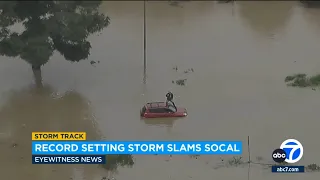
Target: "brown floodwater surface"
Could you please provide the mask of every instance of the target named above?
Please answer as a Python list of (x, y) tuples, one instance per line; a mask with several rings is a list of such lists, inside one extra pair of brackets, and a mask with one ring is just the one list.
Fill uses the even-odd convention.
[[(131, 167), (118, 167), (118, 172), (109, 173), (105, 170), (92, 165), (85, 166), (61, 165), (31, 165), (31, 131), (86, 131), (91, 139), (120, 140), (241, 140), (246, 144), (250, 135), (250, 156), (253, 161), (272, 163), (271, 153), (287, 138), (297, 138), (304, 146), (304, 158), (298, 163), (304, 165), (320, 162), (318, 151), (320, 144), (317, 134), (320, 123), (318, 112), (320, 92), (307, 89), (287, 87), (284, 82), (285, 76), (297, 73), (306, 73), (312, 75), (320, 72), (320, 10), (303, 8), (298, 2), (236, 2), (232, 4), (220, 4), (213, 1), (184, 2), (177, 6), (171, 6), (166, 2), (147, 2), (146, 11), (147, 58), (146, 83), (143, 83), (144, 74), (143, 55), (143, 2), (123, 2), (104, 1), (100, 10), (110, 16), (111, 24), (98, 35), (91, 36), (92, 49), (89, 60), (73, 64), (64, 60), (57, 52), (42, 69), (43, 79), (46, 85), (44, 90), (38, 91), (32, 86), (33, 80), (31, 67), (22, 60), (2, 57), (0, 63), (0, 155), (0, 177), (5, 180), (67, 180), (71, 178), (78, 180), (99, 180), (104, 176), (113, 177), (119, 180), (159, 180), (170, 179), (181, 180), (234, 179), (247, 180), (249, 176), (253, 180), (314, 180), (318, 178), (318, 173), (290, 174), (272, 174), (269, 169), (259, 165), (252, 165), (248, 176), (248, 166), (229, 167), (225, 165), (230, 157), (218, 156), (201, 156), (196, 159), (188, 156), (134, 156), (135, 164)], [(149, 121), (140, 119), (139, 111), (143, 104), (150, 101), (163, 101), (168, 90), (174, 92), (176, 106), (185, 107), (188, 111), (188, 117), (170, 120), (156, 119)], [(178, 86), (171, 82), (180, 79), (186, 79), (186, 86)], [(244, 146), (243, 160), (248, 161), (248, 148)], [(101, 61), (93, 66), (89, 64), (90, 60)], [(195, 72), (183, 73), (192, 68)]]

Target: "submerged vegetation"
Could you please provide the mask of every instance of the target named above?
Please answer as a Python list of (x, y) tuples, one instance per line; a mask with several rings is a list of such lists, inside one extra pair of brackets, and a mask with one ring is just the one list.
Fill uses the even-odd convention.
[[(172, 80), (172, 83), (180, 86), (185, 86), (186, 84), (187, 79), (179, 79), (177, 80)], [(194, 71), (194, 69), (193, 68), (189, 68), (189, 69), (183, 71), (184, 74), (193, 73)], [(176, 70), (174, 71), (178, 72), (178, 67), (176, 66), (172, 68), (174, 69), (172, 70)]]
[(305, 167), (306, 171), (311, 172), (320, 171), (320, 166), (314, 163), (315, 164), (310, 164)]
[(315, 87), (320, 86), (320, 74), (315, 75), (313, 76), (307, 77), (307, 75), (305, 74), (296, 74), (294, 75), (288, 76), (285, 78), (285, 82), (286, 82), (288, 86), (297, 87)]
[(189, 155), (190, 158), (194, 158), (197, 159), (201, 156), (199, 155)]
[(288, 165), (288, 163), (284, 161), (285, 162), (278, 163), (274, 165), (277, 165), (283, 166)]
[(238, 157), (234, 156), (234, 157), (228, 160), (228, 164), (231, 166), (238, 166), (243, 164), (246, 162), (243, 161), (241, 156)]
[(118, 167), (118, 166), (122, 166), (122, 167), (126, 166), (131, 167), (134, 165), (133, 156), (129, 154), (127, 155), (108, 155), (106, 160), (108, 163), (102, 165), (102, 167), (109, 171), (116, 171)]
[(175, 84), (176, 82), (176, 84), (181, 86), (185, 86), (186, 80), (188, 79), (178, 79), (180, 80), (176, 80)]
[[(252, 164), (259, 165), (265, 169), (269, 169), (273, 166), (287, 166), (288, 164), (287, 162), (277, 163), (267, 162), (269, 161), (261, 162), (265, 160), (260, 156), (258, 156), (254, 159), (257, 161), (248, 161), (244, 160), (242, 156), (232, 156), (234, 157), (224, 158), (220, 157), (220, 162), (213, 166), (213, 169), (227, 168), (236, 167), (246, 167), (243, 165), (248, 165)], [(305, 165), (305, 171), (308, 172), (320, 172), (320, 167), (318, 164), (312, 163), (314, 164)], [(199, 155), (190, 155), (189, 157), (196, 159), (197, 159), (201, 156)], [(208, 164), (208, 161), (205, 163)], [(250, 168), (250, 167), (251, 166), (247, 167)]]

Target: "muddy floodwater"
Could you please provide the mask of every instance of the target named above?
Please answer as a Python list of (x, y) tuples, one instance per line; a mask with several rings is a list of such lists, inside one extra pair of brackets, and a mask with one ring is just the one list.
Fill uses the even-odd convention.
[[(231, 157), (219, 156), (201, 156), (197, 158), (186, 156), (134, 156), (135, 164), (131, 167), (118, 167), (117, 172), (109, 172), (94, 165), (79, 166), (67, 165), (31, 165), (31, 131), (87, 131), (89, 139), (122, 140), (240, 140), (244, 142), (242, 161), (248, 161), (247, 136), (250, 136), (250, 157), (253, 162), (272, 163), (271, 153), (287, 138), (297, 138), (304, 146), (304, 157), (298, 164), (305, 165), (315, 163), (320, 163), (318, 130), (320, 125), (319, 115), (320, 99), (320, 92), (309, 89), (287, 87), (284, 81), (285, 76), (297, 73), (306, 73), (312, 75), (320, 72), (320, 9), (310, 9), (302, 7), (298, 2), (237, 2), (233, 4), (220, 4), (214, 1), (198, 2), (184, 2), (177, 6), (170, 5), (166, 2), (148, 2), (146, 7), (147, 51), (146, 83), (144, 85), (143, 44), (143, 2), (118, 2), (104, 1), (100, 10), (110, 16), (111, 23), (101, 34), (90, 37), (92, 48), (90, 60), (72, 64), (66, 61), (57, 53), (42, 69), (45, 89), (40, 91), (34, 88), (31, 67), (23, 60), (1, 57), (0, 63), (0, 179), (7, 180), (99, 180), (105, 177), (120, 180), (185, 180), (189, 179), (202, 180), (214, 179), (263, 180), (314, 180), (319, 177), (319, 173), (289, 174), (272, 174), (269, 169), (262, 165), (252, 164), (248, 173), (248, 164), (241, 164), (236, 167), (227, 163)], [(183, 119), (142, 121), (139, 116), (140, 106), (149, 101), (163, 101), (168, 90), (175, 94), (175, 104), (187, 108), (189, 116)], [(185, 86), (179, 86), (171, 82), (180, 79), (187, 79)], [(101, 62), (92, 65), (88, 62), (92, 60)], [(193, 67), (194, 72), (183, 72)]]

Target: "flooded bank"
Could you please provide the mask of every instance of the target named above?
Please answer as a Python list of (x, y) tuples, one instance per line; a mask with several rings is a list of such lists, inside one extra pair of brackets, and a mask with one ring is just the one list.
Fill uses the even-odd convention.
[[(213, 2), (182, 2), (179, 7), (169, 5), (165, 2), (147, 2), (146, 12), (147, 32), (147, 59), (146, 84), (143, 83), (143, 2), (113, 2), (105, 1), (100, 9), (110, 16), (111, 24), (99, 35), (90, 37), (92, 48), (89, 60), (73, 64), (66, 61), (57, 53), (42, 69), (44, 82), (49, 85), (41, 92), (36, 91), (32, 85), (33, 80), (31, 68), (23, 60), (1, 57), (0, 66), (0, 145), (4, 153), (0, 155), (1, 164), (0, 171), (3, 178), (12, 179), (40, 180), (45, 179), (100, 179), (104, 177), (114, 177), (119, 180), (136, 179), (175, 179), (179, 180), (190, 179), (230, 178), (248, 179), (248, 165), (228, 166), (221, 159), (227, 161), (233, 157), (201, 156), (196, 159), (188, 156), (133, 156), (135, 164), (131, 167), (118, 167), (118, 173), (109, 173), (105, 170), (96, 166), (44, 165), (31, 165), (30, 131), (86, 131), (92, 139), (119, 140), (207, 140), (234, 139), (247, 141), (247, 136), (251, 137), (251, 159), (268, 163), (272, 162), (271, 153), (287, 138), (296, 138), (304, 145), (305, 151), (304, 157), (300, 164), (320, 163), (316, 150), (320, 144), (315, 134), (319, 125), (316, 107), (320, 105), (318, 91), (287, 87), (284, 81), (285, 76), (297, 73), (317, 74), (320, 68), (320, 45), (318, 40), (320, 36), (320, 28), (317, 15), (320, 10), (303, 8), (298, 2), (239, 2), (232, 4), (220, 4)], [(140, 106), (146, 102), (164, 100), (166, 91), (171, 91), (175, 94), (176, 104), (188, 109), (188, 117), (168, 122), (158, 121), (142, 121), (139, 116)], [(299, 179), (314, 180), (318, 174), (310, 173), (295, 175), (276, 175), (259, 165), (251, 165), (250, 179)], [(179, 79), (187, 79), (185, 86), (178, 86), (171, 81)], [(244, 148), (243, 161), (248, 161), (247, 148)], [(89, 64), (91, 60), (101, 62), (93, 66)], [(190, 68), (194, 69), (194, 73), (183, 73)]]

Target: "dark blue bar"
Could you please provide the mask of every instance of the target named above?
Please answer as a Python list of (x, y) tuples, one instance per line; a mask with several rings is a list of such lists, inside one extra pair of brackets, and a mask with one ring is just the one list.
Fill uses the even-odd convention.
[(104, 155), (32, 155), (32, 164), (105, 164), (106, 162), (106, 156)]
[(275, 173), (304, 173), (305, 171), (305, 167), (303, 166), (272, 166), (272, 172)]

